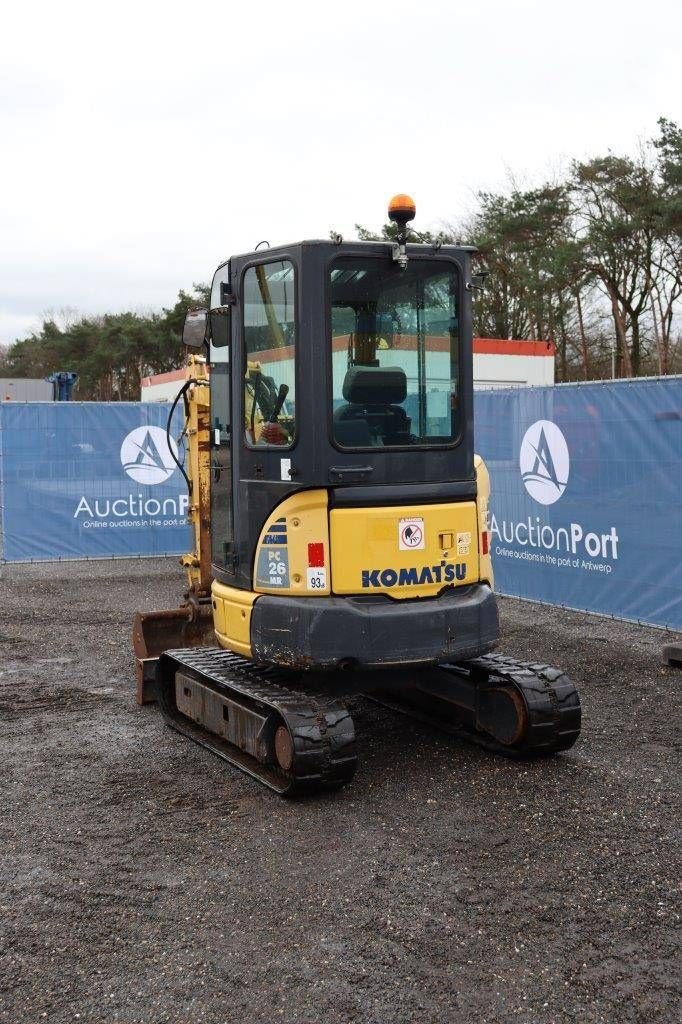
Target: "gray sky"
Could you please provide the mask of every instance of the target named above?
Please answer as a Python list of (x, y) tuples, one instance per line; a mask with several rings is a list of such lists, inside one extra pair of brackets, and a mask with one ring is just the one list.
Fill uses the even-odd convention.
[(510, 170), (525, 185), (559, 171), (567, 159), (614, 151), (634, 153), (639, 143), (655, 134), (658, 115), (682, 121), (680, 2), (488, 0), (420, 0), (346, 0), (342, 3), (270, 0), (247, 3), (117, 1), (113, 3), (33, 0), (4, 9), (0, 50), (0, 342), (8, 343), (39, 325), (43, 312), (69, 307), (85, 313), (170, 306), (179, 288), (208, 278), (221, 258), (248, 250), (265, 237), (273, 244), (306, 237), (327, 237), (331, 227), (351, 237), (355, 222), (379, 226), (391, 194), (406, 190), (417, 199), (417, 227), (436, 227), (472, 211), (479, 188), (503, 188)]

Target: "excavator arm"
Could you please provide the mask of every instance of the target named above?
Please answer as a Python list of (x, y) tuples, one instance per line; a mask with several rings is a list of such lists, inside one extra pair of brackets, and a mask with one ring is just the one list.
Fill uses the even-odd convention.
[(187, 444), (187, 455), (183, 469), (188, 482), (189, 500), (187, 517), (192, 528), (193, 550), (180, 557), (187, 574), (188, 588), (184, 595), (184, 603), (177, 608), (136, 614), (133, 623), (133, 643), (136, 666), (136, 696), (138, 704), (156, 701), (156, 666), (160, 655), (167, 649), (200, 646), (214, 642), (211, 597), (210, 479), (211, 466), (210, 407), (209, 381), (205, 358), (190, 354), (186, 367), (186, 379), (177, 400), (182, 397), (184, 409), (183, 435)]
[(187, 362), (186, 381), (190, 384), (185, 394), (185, 420), (183, 433), (187, 440), (187, 456), (189, 483), (189, 503), (187, 516), (193, 531), (193, 551), (182, 556), (181, 561), (187, 572), (189, 589), (187, 599), (199, 603), (210, 600), (211, 581), (210, 493), (211, 449), (210, 426), (210, 398), (209, 381), (205, 359), (191, 354)]

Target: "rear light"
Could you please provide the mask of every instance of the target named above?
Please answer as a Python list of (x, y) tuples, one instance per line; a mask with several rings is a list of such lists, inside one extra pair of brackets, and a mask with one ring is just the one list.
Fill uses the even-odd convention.
[(487, 555), (489, 551), (489, 535), (487, 530), (482, 532), (481, 537), (481, 549), (483, 555)]

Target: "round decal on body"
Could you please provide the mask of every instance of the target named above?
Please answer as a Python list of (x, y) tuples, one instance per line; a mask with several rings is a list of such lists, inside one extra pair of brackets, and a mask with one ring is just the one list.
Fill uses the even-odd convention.
[(532, 424), (525, 433), (520, 447), (520, 468), (524, 486), (533, 499), (543, 505), (553, 504), (563, 495), (568, 482), (570, 466), (569, 450), (563, 433), (554, 422), (546, 420), (539, 420)]
[[(157, 426), (140, 426), (129, 432), (123, 441), (120, 451), (120, 460), (125, 471), (132, 479), (141, 484), (150, 485), (162, 483), (171, 477), (176, 468), (169, 447), (165, 429)], [(170, 441), (173, 452), (177, 459), (178, 453), (177, 445), (171, 436)]]

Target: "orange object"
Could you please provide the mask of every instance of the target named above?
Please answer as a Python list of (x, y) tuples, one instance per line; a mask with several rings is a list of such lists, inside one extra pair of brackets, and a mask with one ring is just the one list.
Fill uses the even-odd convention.
[(267, 422), (262, 425), (259, 440), (269, 444), (278, 445), (287, 444), (289, 440), (287, 433), (279, 423)]
[(414, 218), (416, 214), (416, 205), (413, 199), (407, 194), (397, 194), (389, 201), (388, 213), (390, 219), (405, 222)]
[(554, 342), (550, 341), (511, 340), (503, 339), (473, 338), (473, 350), (475, 354), (483, 354), (537, 356), (553, 356), (555, 352)]

